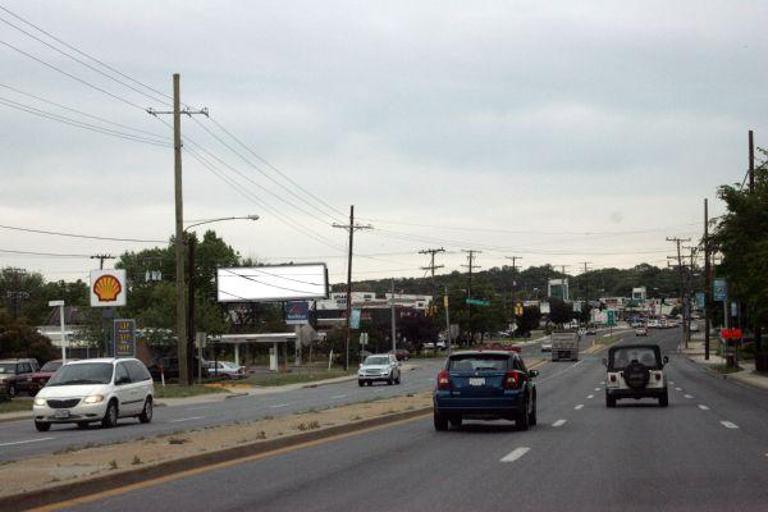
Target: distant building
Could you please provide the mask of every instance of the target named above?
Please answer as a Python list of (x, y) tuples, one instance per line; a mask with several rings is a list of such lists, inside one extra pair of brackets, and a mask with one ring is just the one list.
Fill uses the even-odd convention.
[(547, 296), (552, 298), (556, 298), (560, 299), (564, 301), (569, 301), (569, 287), (567, 277), (562, 279), (549, 279), (547, 287)]
[(645, 286), (641, 287), (636, 287), (632, 289), (632, 301), (643, 302), (647, 299), (647, 290)]

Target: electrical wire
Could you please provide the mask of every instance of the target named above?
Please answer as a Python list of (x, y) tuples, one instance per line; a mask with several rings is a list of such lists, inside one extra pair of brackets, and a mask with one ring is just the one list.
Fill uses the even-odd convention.
[(168, 240), (158, 240), (131, 238), (127, 238), (109, 237), (93, 235), (87, 235), (38, 229), (20, 227), (0, 224), (0, 229), (4, 229), (39, 234), (50, 235), (73, 238), (106, 241), (141, 243), (166, 243)]
[[(35, 24), (26, 19), (4, 6), (0, 4), (0, 10), (4, 11), (13, 17), (44, 34), (53, 40), (73, 51), (83, 56), (126, 79), (151, 91), (172, 101), (173, 97), (169, 95), (133, 78), (117, 69), (70, 44), (66, 42)], [(168, 101), (164, 104), (170, 104)]]
[(3, 253), (23, 255), (38, 256), (52, 257), (71, 258), (90, 258), (92, 255), (82, 254), (75, 254), (53, 253), (44, 252), (28, 251), (16, 250), (4, 249), (0, 249), (0, 252)]
[(110, 136), (156, 146), (161, 147), (172, 147), (171, 143), (139, 136), (130, 133), (122, 132), (108, 128), (103, 127), (46, 111), (5, 98), (0, 97), (0, 104), (10, 108), (28, 113), (46, 119), (56, 121), (63, 124), (88, 130)]

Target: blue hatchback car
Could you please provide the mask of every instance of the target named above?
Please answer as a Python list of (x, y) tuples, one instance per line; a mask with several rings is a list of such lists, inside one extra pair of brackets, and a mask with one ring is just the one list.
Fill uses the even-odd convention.
[(536, 370), (527, 370), (520, 355), (516, 352), (498, 351), (461, 351), (448, 357), (445, 368), (438, 374), (437, 383), (433, 397), (435, 429), (439, 431), (447, 430), (449, 425), (460, 427), (464, 419), (506, 419), (515, 421), (517, 430), (526, 430), (531, 426), (536, 424), (536, 388), (532, 379), (539, 374)]

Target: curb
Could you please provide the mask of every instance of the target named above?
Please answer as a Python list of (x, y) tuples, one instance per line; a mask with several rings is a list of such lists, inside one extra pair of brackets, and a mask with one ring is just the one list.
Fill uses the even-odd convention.
[(31, 408), (28, 413), (25, 413), (25, 416), (18, 416), (0, 417), (0, 423), (5, 423), (9, 422), (20, 421), (31, 420), (32, 418), (32, 413)]
[(357, 375), (352, 375), (346, 377), (338, 378), (338, 380), (334, 380), (318, 381), (313, 383), (309, 383), (302, 385), (299, 389), (304, 389), (321, 387), (323, 386), (336, 384), (336, 383), (352, 381), (357, 379)]
[(87, 480), (74, 482), (38, 490), (0, 497), (0, 510), (24, 510), (53, 504), (143, 482), (170, 475), (221, 463), (234, 461), (292, 446), (359, 431), (400, 421), (426, 416), (433, 409), (431, 405), (427, 407), (336, 426), (312, 432), (302, 433), (272, 440), (249, 443), (222, 450), (164, 462), (152, 466), (119, 472)]
[(734, 376), (745, 373), (747, 372), (743, 368), (741, 371), (728, 374), (723, 374), (716, 371), (704, 364), (702, 364), (694, 360), (687, 354), (683, 354), (684, 357), (693, 364), (702, 369), (711, 376), (717, 379), (729, 381), (737, 384), (746, 386), (752, 389), (768, 392), (768, 388), (757, 385), (747, 380), (740, 379)]

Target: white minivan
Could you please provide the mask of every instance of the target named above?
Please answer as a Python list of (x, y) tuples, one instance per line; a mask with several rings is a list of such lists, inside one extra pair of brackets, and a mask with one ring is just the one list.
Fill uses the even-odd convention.
[(93, 422), (100, 422), (103, 427), (114, 427), (120, 417), (137, 417), (141, 423), (148, 423), (152, 420), (154, 387), (150, 373), (142, 362), (133, 358), (103, 358), (73, 361), (63, 365), (37, 394), (34, 400), (32, 409), (35, 426), (38, 431), (48, 431), (53, 423), (75, 423), (83, 429)]

